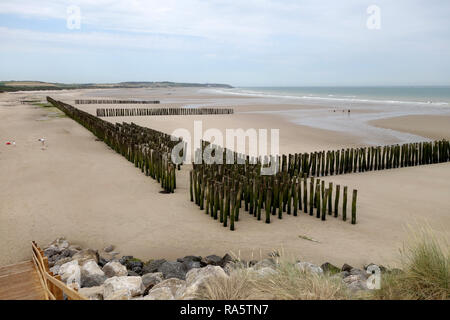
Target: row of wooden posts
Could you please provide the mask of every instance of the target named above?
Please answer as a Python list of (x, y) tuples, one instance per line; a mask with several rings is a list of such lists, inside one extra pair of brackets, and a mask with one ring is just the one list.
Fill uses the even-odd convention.
[[(270, 223), (274, 215), (282, 220), (284, 212), (289, 215), (298, 216), (301, 211), (324, 221), (330, 216), (337, 218), (341, 216), (343, 221), (347, 221), (347, 210), (348, 186), (343, 186), (341, 202), (341, 186), (312, 177), (308, 178), (307, 174), (291, 176), (285, 171), (280, 171), (274, 175), (261, 175), (262, 163), (250, 164), (247, 159), (244, 164), (193, 164), (193, 168), (190, 172), (190, 200), (200, 207), (205, 213), (232, 230), (235, 230), (235, 224), (239, 219), (240, 209), (244, 206), (244, 210), (257, 219)], [(353, 190), (351, 209), (351, 223), (356, 225), (356, 214), (357, 190)], [(242, 155), (234, 154), (235, 160)], [(202, 142), (202, 148), (209, 144)]]
[(281, 171), (287, 172), (292, 176), (303, 174), (310, 176), (324, 176), (389, 169), (439, 163), (450, 161), (450, 142), (444, 139), (436, 141), (428, 142), (409, 143), (401, 145), (375, 146), (316, 152), (282, 155), (280, 160), (281, 164)]
[(214, 115), (233, 114), (235, 109), (229, 108), (101, 108), (96, 110), (96, 115), (99, 117), (106, 117), (129, 116), (152, 116), (175, 115)]
[(103, 100), (87, 99), (81, 100), (83, 99), (77, 99), (76, 101), (75, 99), (75, 104), (158, 104), (161, 102), (157, 100)]
[(181, 141), (179, 138), (174, 138), (164, 133), (148, 128), (139, 126), (133, 123), (113, 124), (65, 103), (47, 97), (47, 101), (62, 111), (67, 115), (91, 131), (98, 139), (103, 141), (118, 153), (119, 153), (131, 162), (144, 173), (157, 181), (166, 192), (173, 193), (176, 187), (176, 165), (171, 162), (171, 154), (173, 147)]

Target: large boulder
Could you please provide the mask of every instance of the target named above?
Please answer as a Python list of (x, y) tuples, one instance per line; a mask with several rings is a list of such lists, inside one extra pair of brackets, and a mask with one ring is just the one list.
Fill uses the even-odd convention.
[(177, 299), (182, 296), (183, 296), (186, 288), (186, 281), (175, 278), (170, 278), (159, 283), (152, 288), (149, 292), (149, 294), (150, 294), (156, 290), (163, 288), (169, 288), (174, 298)]
[(81, 269), (79, 265), (77, 260), (73, 260), (73, 261), (68, 262), (60, 266), (58, 273), (61, 277), (62, 281), (66, 283), (67, 284), (71, 284), (76, 283), (80, 288), (81, 284)]
[(221, 266), (222, 264), (222, 258), (216, 255), (210, 255), (202, 259), (202, 263), (205, 265), (210, 265)]
[(353, 269), (353, 267), (345, 263), (344, 264), (341, 269), (341, 271), (346, 271), (350, 272), (351, 269)]
[(198, 256), (186, 256), (183, 258), (176, 259), (178, 260), (176, 261), (182, 263), (185, 270), (187, 272), (192, 269), (195, 268), (200, 268), (202, 267), (201, 260), (202, 262), (202, 257)]
[(194, 299), (199, 289), (203, 287), (208, 280), (213, 277), (219, 277), (226, 278), (229, 276), (225, 272), (222, 267), (209, 265), (205, 267), (200, 269), (193, 269), (189, 271), (186, 275), (186, 289), (181, 299)]
[(186, 275), (186, 271), (182, 263), (178, 262), (165, 262), (158, 268), (158, 272), (161, 272), (166, 279), (173, 278), (177, 278), (183, 280), (185, 279)]
[(301, 271), (304, 272), (306, 272), (318, 274), (322, 274), (323, 272), (322, 268), (318, 266), (308, 262), (299, 262), (294, 265)]
[(144, 264), (143, 268), (142, 269), (142, 274), (150, 273), (154, 273), (158, 271), (158, 270), (161, 266), (163, 264), (168, 261), (164, 260), (166, 259), (160, 259), (158, 260), (151, 260)]
[(107, 279), (104, 283), (104, 291), (103, 296), (105, 300), (128, 300), (133, 297), (141, 295), (144, 289), (141, 277), (133, 277), (123, 276), (121, 277), (114, 277)]
[(77, 260), (78, 260), (79, 264), (79, 265), (83, 265), (86, 261), (93, 260), (97, 263), (98, 263), (99, 257), (98, 252), (91, 249), (83, 249), (72, 256), (72, 259)]
[(85, 262), (81, 268), (81, 287), (94, 287), (99, 286), (104, 283), (107, 277), (106, 277), (104, 272), (102, 270), (94, 260), (89, 260)]
[(104, 286), (102, 285), (100, 286), (96, 286), (85, 288), (80, 288), (78, 292), (79, 292), (79, 294), (89, 299), (90, 300), (103, 300), (103, 298)]
[(321, 265), (322, 270), (326, 273), (330, 274), (331, 275), (337, 274), (341, 272), (341, 269), (328, 262), (325, 262), (325, 263)]
[(367, 280), (359, 275), (350, 275), (342, 280), (344, 284), (346, 284), (349, 289), (353, 291), (368, 290), (367, 284)]
[(120, 263), (116, 261), (112, 261), (110, 262), (109, 262), (104, 266), (102, 270), (106, 276), (110, 278), (111, 277), (117, 276), (118, 277), (125, 276), (129, 275), (126, 267)]
[(142, 276), (142, 281), (144, 286), (147, 288), (150, 286), (154, 286), (164, 280), (163, 275), (161, 272), (157, 272), (155, 273), (148, 273)]

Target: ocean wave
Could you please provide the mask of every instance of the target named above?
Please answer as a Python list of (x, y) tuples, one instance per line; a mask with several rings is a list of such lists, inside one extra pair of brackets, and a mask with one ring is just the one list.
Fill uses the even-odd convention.
[(278, 93), (257, 91), (232, 88), (234, 89), (208, 89), (209, 91), (213, 91), (219, 94), (224, 94), (244, 96), (249, 96), (265, 98), (292, 99), (302, 100), (323, 101), (330, 101), (352, 103), (373, 103), (396, 104), (407, 104), (422, 105), (443, 106), (447, 106), (450, 104), (448, 102), (438, 101), (418, 101), (396, 100), (373, 99), (359, 98), (353, 95), (351, 96), (344, 96), (338, 97), (334, 95), (321, 96), (313, 95), (291, 95), (284, 93)]

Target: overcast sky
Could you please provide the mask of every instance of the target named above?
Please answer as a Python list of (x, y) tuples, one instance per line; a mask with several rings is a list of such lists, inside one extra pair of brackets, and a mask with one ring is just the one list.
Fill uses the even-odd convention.
[[(243, 86), (391, 85), (450, 85), (450, 0), (399, 0), (373, 1), (351, 0), (284, 0), (163, 0), (0, 0), (0, 80), (38, 80), (69, 83), (141, 81), (215, 82)], [(76, 28), (76, 11), (67, 12), (73, 5), (81, 10), (80, 30)], [(380, 20), (376, 20), (376, 14), (366, 12), (372, 4), (380, 8)], [(373, 29), (375, 22), (380, 22), (380, 29)], [(366, 25), (369, 18), (371, 23), (372, 29)]]

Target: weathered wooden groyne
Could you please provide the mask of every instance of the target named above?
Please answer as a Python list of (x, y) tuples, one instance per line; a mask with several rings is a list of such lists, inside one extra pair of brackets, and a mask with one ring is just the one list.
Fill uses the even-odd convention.
[(158, 104), (161, 102), (157, 100), (127, 100), (103, 99), (99, 100), (93, 99), (76, 99), (74, 104)]
[[(190, 200), (200, 207), (208, 215), (231, 230), (235, 230), (235, 225), (239, 218), (241, 208), (257, 219), (269, 224), (273, 218), (282, 219), (284, 214), (298, 216), (303, 212), (324, 221), (329, 217), (340, 218), (344, 221), (351, 217), (351, 223), (356, 225), (356, 212), (357, 190), (353, 190), (351, 207), (347, 208), (348, 186), (342, 186), (342, 199), (341, 195), (341, 186), (312, 177), (302, 173), (290, 175), (288, 171), (279, 171), (272, 175), (261, 175), (261, 169), (269, 162), (260, 158), (253, 161), (247, 156), (233, 152), (215, 145), (213, 148), (224, 156), (222, 164), (212, 163), (193, 164), (193, 168), (190, 173)], [(202, 142), (202, 149), (196, 152), (197, 156), (204, 154), (205, 149), (213, 147), (207, 142)], [(232, 154), (233, 164), (226, 164), (226, 154)]]
[(400, 145), (374, 146), (326, 151), (320, 151), (308, 153), (300, 153), (285, 155), (281, 156), (281, 171), (287, 172), (292, 176), (302, 174), (316, 177), (361, 172), (382, 170), (423, 165), (440, 163), (450, 161), (450, 142), (444, 139), (439, 141), (410, 143)]
[(233, 114), (235, 109), (229, 108), (175, 108), (169, 107), (171, 108), (102, 108), (96, 109), (96, 115), (99, 117), (108, 117), (131, 116), (155, 116), (178, 115), (214, 115)]
[(95, 135), (98, 139), (103, 141), (118, 153), (119, 153), (141, 170), (141, 171), (159, 182), (165, 191), (173, 193), (176, 187), (176, 165), (171, 162), (171, 154), (173, 147), (181, 141), (180, 139), (150, 128), (139, 126), (133, 123), (113, 124), (63, 102), (47, 97), (47, 101), (62, 111), (71, 118), (81, 124)]

